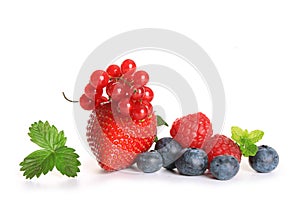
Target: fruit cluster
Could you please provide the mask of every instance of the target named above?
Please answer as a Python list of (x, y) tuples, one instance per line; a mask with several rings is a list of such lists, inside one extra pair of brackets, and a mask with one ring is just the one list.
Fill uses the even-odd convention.
[(189, 176), (193, 176), (205, 174), (206, 170), (214, 177), (219, 180), (228, 180), (234, 177), (238, 173), (240, 166), (241, 156), (249, 157), (249, 165), (256, 171), (262, 173), (270, 172), (276, 168), (279, 162), (279, 157), (276, 151), (271, 147), (264, 145), (258, 147), (254, 144), (259, 141), (263, 136), (264, 132), (257, 130), (249, 132), (247, 130), (243, 130), (238, 127), (232, 127), (232, 137), (236, 142), (224, 135), (216, 134), (212, 136), (212, 132), (209, 119), (202, 113), (195, 113), (178, 119), (174, 122), (170, 131), (173, 138), (169, 137), (162, 138), (157, 141), (154, 150), (142, 153), (137, 159), (137, 167), (142, 171), (146, 173), (156, 172), (163, 167), (169, 170), (177, 169), (180, 174)]
[(170, 130), (171, 137), (165, 137), (158, 140), (155, 145), (154, 150), (148, 151), (151, 147), (155, 140), (157, 131), (156, 126), (163, 125), (168, 125), (160, 117), (155, 115), (151, 104), (154, 94), (152, 90), (147, 86), (149, 79), (149, 75), (146, 71), (138, 70), (133, 60), (128, 59), (123, 61), (120, 67), (114, 64), (109, 66), (106, 71), (100, 70), (96, 70), (91, 74), (89, 83), (85, 86), (84, 93), (80, 99), (80, 104), (83, 109), (92, 111), (88, 122), (86, 135), (88, 143), (100, 166), (107, 171), (113, 171), (123, 169), (132, 165), (136, 162), (139, 169), (146, 173), (156, 172), (163, 167), (169, 170), (177, 169), (179, 174), (191, 176), (206, 174), (210, 174), (217, 179), (222, 180), (228, 180), (234, 177), (238, 173), (242, 156), (249, 157), (249, 163), (252, 168), (258, 172), (265, 173), (274, 170), (277, 166), (279, 161), (279, 157), (276, 151), (271, 147), (264, 145), (257, 147), (255, 144), (262, 138), (264, 133), (259, 130), (249, 132), (238, 127), (231, 127), (232, 134), (231, 138), (220, 134), (213, 134), (212, 124), (207, 116), (200, 112), (181, 117), (174, 121)]
[[(125, 116), (130, 116), (134, 120), (143, 120), (147, 117), (153, 113), (153, 107), (151, 103), (154, 96), (154, 94), (151, 88), (146, 86), (149, 80), (149, 75), (146, 71), (142, 70), (136, 70), (136, 65), (134, 61), (130, 59), (127, 59), (122, 62), (121, 67), (114, 64), (107, 67), (106, 71), (102, 70), (96, 70), (91, 74), (89, 83), (85, 86), (84, 93), (80, 98), (80, 104), (83, 109), (88, 110), (93, 110), (101, 104), (110, 101), (114, 106), (117, 112)], [(105, 89), (106, 95), (103, 94)]]
[(163, 167), (169, 170), (172, 170), (176, 168), (180, 175), (193, 176), (201, 175), (205, 173), (208, 168), (209, 172), (216, 178), (220, 180), (226, 180), (230, 179), (238, 173), (239, 167), (239, 162), (237, 158), (228, 154), (220, 155), (210, 155), (214, 157), (210, 162), (207, 153), (204, 149), (196, 148), (183, 148), (177, 141), (169, 137), (165, 137), (158, 140), (155, 146), (155, 150), (148, 152), (143, 153), (138, 157), (137, 162), (137, 167), (142, 171), (146, 173), (150, 173), (155, 172), (159, 170)]
[(149, 79), (149, 75), (146, 71), (138, 70), (135, 62), (130, 59), (125, 59), (120, 66), (113, 64), (107, 67), (106, 71), (102, 70), (96, 70), (90, 75), (90, 79), (84, 90), (84, 93), (79, 100), (81, 107), (85, 110), (92, 110), (87, 125), (87, 130), (86, 134), (88, 143), (100, 166), (107, 171), (113, 171), (123, 169), (132, 165), (139, 154), (149, 150), (155, 139), (156, 135), (156, 129), (157, 121), (151, 102), (154, 96), (152, 89), (147, 86)]

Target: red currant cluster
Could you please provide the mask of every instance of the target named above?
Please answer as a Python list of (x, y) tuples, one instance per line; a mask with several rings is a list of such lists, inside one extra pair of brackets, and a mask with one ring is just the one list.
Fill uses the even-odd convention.
[[(123, 61), (120, 67), (114, 64), (109, 66), (105, 71), (101, 70), (97, 70), (92, 73), (90, 77), (90, 82), (86, 86), (84, 90), (84, 94), (80, 98), (80, 104), (83, 109), (88, 110), (92, 110), (103, 103), (110, 101), (117, 109), (118, 113), (126, 116), (130, 115), (133, 120), (142, 120), (153, 113), (153, 108), (150, 102), (151, 102), (154, 96), (153, 90), (145, 85), (149, 82), (149, 74), (145, 71), (142, 70), (136, 71), (136, 65), (134, 61), (129, 59)], [(107, 97), (103, 95), (103, 90), (105, 90)]]

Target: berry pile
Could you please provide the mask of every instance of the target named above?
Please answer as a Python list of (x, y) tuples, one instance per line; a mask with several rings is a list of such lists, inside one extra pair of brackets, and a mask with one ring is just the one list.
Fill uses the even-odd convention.
[(249, 158), (249, 164), (256, 171), (262, 173), (270, 172), (276, 168), (279, 162), (279, 157), (276, 151), (271, 147), (264, 145), (258, 147), (254, 144), (263, 138), (264, 133), (259, 130), (249, 132), (238, 127), (231, 127), (232, 138), (219, 134), (213, 135), (212, 125), (208, 117), (200, 112), (184, 116), (175, 120), (170, 130), (171, 137), (165, 137), (156, 141), (154, 150), (148, 151), (156, 138), (157, 126), (164, 125), (169, 126), (160, 117), (155, 115), (151, 102), (154, 96), (153, 90), (146, 85), (149, 81), (149, 74), (143, 70), (137, 70), (137, 66), (133, 60), (128, 59), (123, 61), (120, 66), (113, 64), (107, 67), (106, 71), (102, 70), (96, 70), (91, 74), (89, 82), (84, 89), (84, 93), (79, 100), (81, 107), (85, 110), (91, 111), (86, 134), (88, 143), (100, 166), (107, 171), (113, 171), (127, 168), (136, 162), (138, 169), (146, 173), (154, 173), (163, 167), (169, 170), (177, 170), (179, 174), (189, 176), (208, 174), (219, 180), (228, 180), (232, 178), (239, 172), (242, 155)]
[[(169, 170), (177, 169), (178, 173), (187, 176), (195, 176), (204, 174), (208, 174), (219, 180), (228, 180), (232, 178), (239, 172), (242, 155), (249, 158), (249, 165), (256, 171), (262, 173), (270, 172), (276, 168), (279, 162), (279, 157), (276, 151), (271, 147), (264, 145), (258, 147), (254, 144), (263, 138), (264, 133), (259, 130), (249, 132), (238, 127), (232, 127), (232, 139), (224, 135), (218, 134), (212, 135), (211, 123), (207, 117), (202, 113), (196, 113), (177, 119), (173, 124), (170, 133), (173, 138), (169, 137), (162, 138), (157, 141), (155, 147), (155, 152), (160, 154), (162, 161), (154, 162), (149, 163), (149, 160), (153, 160), (152, 155), (147, 152), (143, 153), (137, 158), (138, 168), (142, 171), (147, 173), (157, 171), (163, 167)], [(147, 166), (154, 170), (145, 170)]]
[[(122, 62), (121, 67), (114, 64), (107, 67), (106, 71), (102, 70), (96, 70), (91, 74), (89, 83), (86, 86), (84, 90), (84, 94), (81, 96), (79, 101), (81, 106), (84, 110), (93, 110), (98, 107), (102, 104), (107, 102), (111, 102), (113, 106), (116, 111), (124, 116), (130, 116), (134, 120), (143, 120), (149, 116), (153, 113), (153, 107), (151, 103), (154, 96), (152, 89), (146, 85), (149, 80), (149, 75), (146, 71), (142, 70), (138, 70), (134, 61), (130, 59), (127, 59)], [(106, 94), (105, 96), (104, 91)]]

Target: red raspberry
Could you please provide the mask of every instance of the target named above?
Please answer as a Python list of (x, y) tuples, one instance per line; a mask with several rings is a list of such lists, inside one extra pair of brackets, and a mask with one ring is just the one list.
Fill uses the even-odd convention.
[(204, 147), (204, 149), (208, 155), (208, 163), (210, 163), (216, 156), (225, 155), (229, 155), (234, 156), (240, 163), (241, 159), (241, 156), (242, 154), (240, 149), (238, 145), (232, 140), (224, 135), (216, 134), (208, 140)]
[(212, 130), (210, 121), (203, 113), (199, 112), (197, 113), (191, 114), (175, 120), (170, 131), (171, 136), (179, 143), (183, 146), (181, 147), (201, 148), (206, 140), (211, 137), (212, 133)]

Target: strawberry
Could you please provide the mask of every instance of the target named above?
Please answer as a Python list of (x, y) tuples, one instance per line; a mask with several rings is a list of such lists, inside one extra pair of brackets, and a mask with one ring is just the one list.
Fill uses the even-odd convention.
[(93, 110), (88, 123), (86, 136), (88, 143), (100, 166), (107, 171), (113, 171), (126, 168), (132, 165), (139, 154), (148, 150), (153, 143), (156, 136), (156, 117), (154, 113), (143, 120), (133, 120), (128, 116), (124, 116), (115, 110), (110, 101), (109, 103), (101, 104)]
[(171, 136), (183, 146), (181, 147), (201, 148), (203, 145), (206, 139), (210, 138), (212, 134), (212, 129), (210, 121), (203, 113), (199, 112), (198, 113), (190, 114), (177, 119), (173, 122), (172, 127), (170, 131)]
[(204, 149), (208, 155), (208, 163), (210, 163), (216, 156), (225, 155), (229, 155), (234, 156), (240, 163), (241, 159), (241, 156), (242, 154), (239, 146), (232, 140), (224, 135), (216, 134), (208, 140), (204, 147)]

